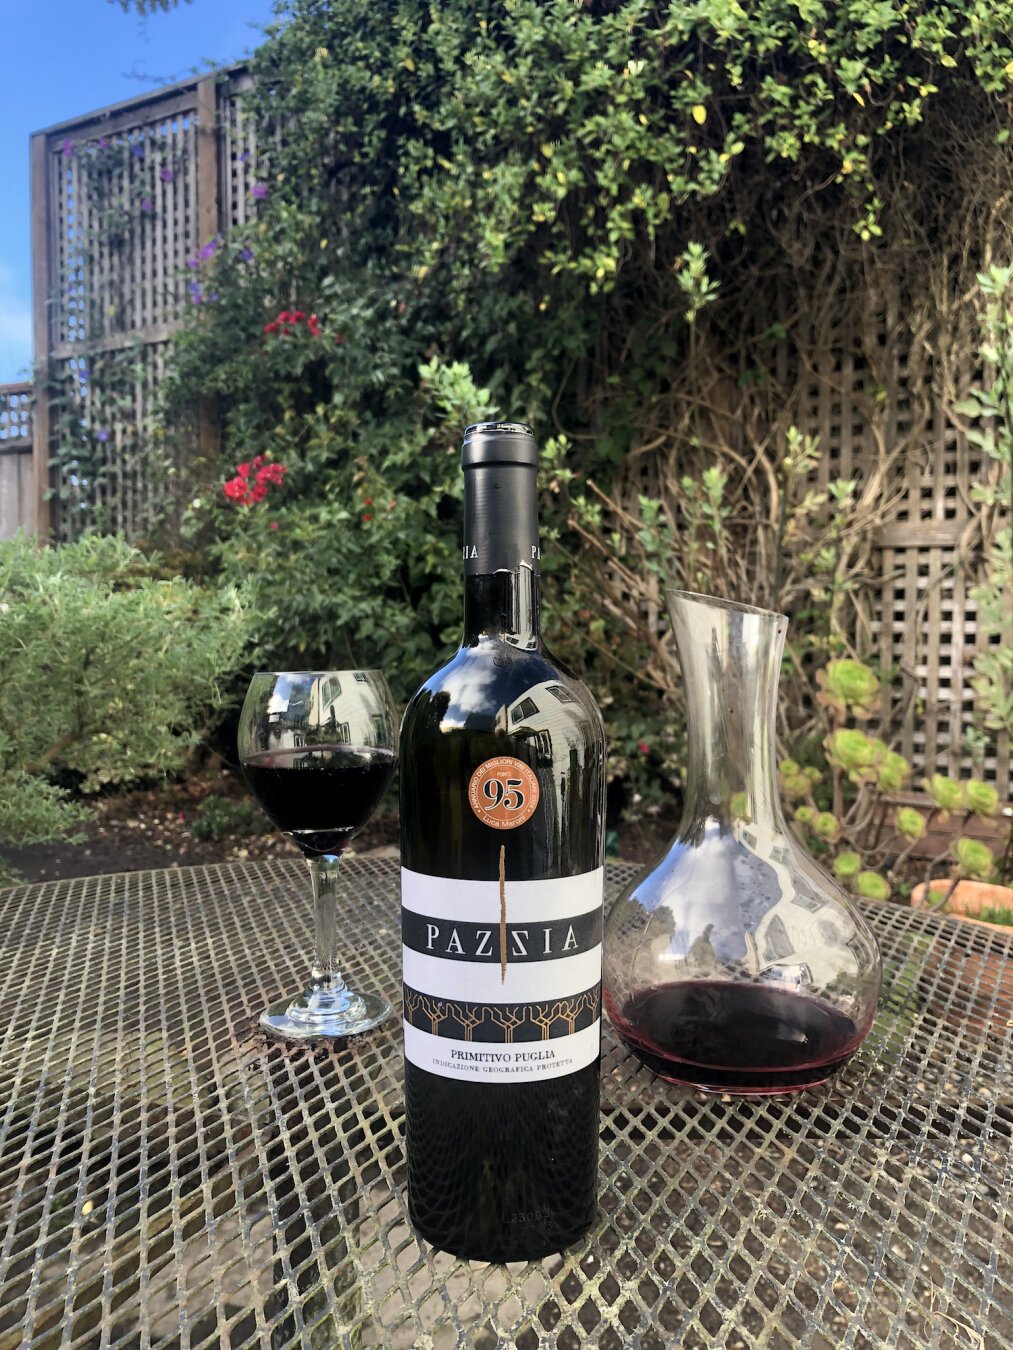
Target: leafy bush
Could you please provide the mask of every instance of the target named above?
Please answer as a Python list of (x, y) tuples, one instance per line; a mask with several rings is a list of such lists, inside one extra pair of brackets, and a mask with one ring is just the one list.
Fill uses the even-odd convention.
[(189, 827), (189, 831), (193, 838), (203, 841), (221, 840), (231, 836), (250, 837), (270, 832), (274, 828), (259, 809), (252, 801), (231, 799), (217, 794), (211, 794), (203, 800)]
[(246, 635), (238, 590), (209, 591), (179, 578), (159, 580), (156, 565), (115, 537), (90, 537), (60, 548), (40, 549), (23, 536), (0, 543), (0, 841), (17, 847), (67, 836), (87, 818), (87, 810), (68, 792), (68, 778), (87, 794), (179, 768), (220, 701), (220, 684), (238, 668)]
[[(284, 482), (268, 485), (264, 498), (248, 501), (211, 491), (193, 504), (190, 527), (194, 532), (210, 529), (206, 554), (219, 578), (248, 588), (250, 634), (263, 667), (380, 665), (388, 672), (397, 692), (404, 698), (460, 638), (461, 582), (457, 558), (463, 485), (459, 465), (459, 432), (468, 416), (492, 413), (487, 391), (476, 388), (466, 367), (434, 360), (422, 364), (419, 391), (399, 413), (378, 426), (329, 402), (304, 413), (283, 412), (268, 436), (247, 435), (247, 447), (263, 446), (272, 466), (285, 468)], [(239, 463), (233, 482), (256, 481), (256, 457)]]

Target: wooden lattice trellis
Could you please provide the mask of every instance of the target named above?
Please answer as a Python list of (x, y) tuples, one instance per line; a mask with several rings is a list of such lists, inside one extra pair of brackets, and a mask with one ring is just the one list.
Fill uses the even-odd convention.
[[(940, 400), (934, 359), (926, 355), (914, 366), (904, 348), (885, 340), (889, 314), (880, 316), (881, 326), (863, 338), (879, 355), (880, 368), (873, 374), (859, 352), (860, 343), (843, 340), (839, 350), (828, 353), (802, 390), (798, 412), (801, 427), (820, 438), (819, 488), (836, 478), (862, 478), (877, 463), (873, 443), (877, 435), (888, 448), (903, 447), (884, 490), (894, 502), (888, 519), (876, 530), (870, 562), (872, 581), (867, 587), (871, 624), (859, 644), (877, 657), (882, 670), (896, 676), (884, 692), (883, 721), (888, 727), (900, 720), (899, 750), (916, 768), (916, 778), (936, 772), (964, 778), (979, 775), (996, 784), (1002, 797), (1013, 798), (1013, 768), (1007, 736), (990, 738), (980, 765), (974, 762), (964, 738), (974, 721), (973, 659), (981, 648), (977, 625), (977, 607), (969, 593), (980, 578), (981, 540), (973, 534), (972, 486), (985, 481), (991, 462), (962, 435)], [(958, 397), (982, 372), (965, 370)], [(882, 400), (875, 433), (869, 410)], [(971, 532), (971, 546), (960, 547)]]
[[(256, 144), (241, 99), (251, 80), (241, 67), (214, 76), (179, 84), (48, 129), (32, 137), (33, 257), (37, 378), (48, 397), (39, 398), (35, 432), (36, 514), (39, 533), (73, 539), (85, 522), (143, 537), (171, 496), (167, 487), (189, 453), (186, 435), (176, 438), (174, 450), (152, 435), (167, 345), (191, 296), (187, 260), (221, 230), (246, 223)], [(212, 456), (218, 444), (212, 408), (199, 408), (188, 446), (195, 453)], [(54, 448), (60, 448), (59, 463), (50, 464)]]
[[(995, 784), (1002, 798), (1013, 800), (1013, 763), (1006, 735), (991, 736), (977, 762), (964, 737), (975, 724), (974, 661), (987, 639), (979, 634), (973, 588), (980, 580), (984, 548), (972, 491), (994, 471), (994, 463), (966, 439), (948, 409), (985, 375), (981, 370), (963, 369), (947, 401), (940, 396), (938, 367), (924, 333), (918, 360), (887, 334), (898, 330), (889, 301), (876, 306), (868, 297), (850, 318), (841, 317), (825, 345), (809, 343), (816, 360), (806, 369), (795, 346), (785, 339), (773, 354), (774, 377), (785, 394), (785, 412), (803, 433), (818, 438), (819, 456), (808, 485), (822, 493), (837, 479), (854, 479), (859, 489), (887, 462), (879, 498), (890, 506), (873, 535), (862, 587), (864, 618), (851, 635), (859, 652), (877, 661), (884, 674), (880, 727), (896, 733), (890, 741), (914, 768), (910, 799), (925, 801), (920, 779), (936, 772), (959, 778), (980, 777)], [(665, 496), (665, 475), (675, 483), (686, 470), (668, 443), (655, 454), (639, 456), (619, 475), (618, 498), (634, 520), (639, 496)], [(709, 396), (711, 442), (726, 444), (746, 464), (754, 450), (744, 433), (748, 395), (731, 388)], [(649, 599), (641, 599), (640, 621), (657, 633), (667, 625), (658, 577), (648, 579)]]

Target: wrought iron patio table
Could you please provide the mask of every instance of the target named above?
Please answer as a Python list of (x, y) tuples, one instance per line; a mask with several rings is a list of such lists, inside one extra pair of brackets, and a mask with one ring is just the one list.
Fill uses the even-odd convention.
[[(553, 1259), (504, 1267), (459, 1262), (420, 1243), (406, 1221), (401, 1133), (400, 1030), (397, 1021), (346, 1045), (290, 1047), (266, 1041), (256, 1025), (261, 1007), (297, 981), (311, 921), (301, 863), (287, 861), (113, 875), (0, 890), (0, 1348), (197, 1346), (570, 1347), (1009, 1347), (1013, 1342), (1012, 1088), (1013, 938), (895, 905), (868, 905), (888, 971), (880, 1013), (865, 1046), (830, 1086), (796, 1097), (736, 1100), (678, 1090), (653, 1077), (605, 1029), (600, 1220), (585, 1242)], [(362, 983), (395, 994), (399, 978), (398, 875), (394, 860), (347, 859), (341, 926), (348, 966)], [(633, 869), (611, 865), (607, 887), (613, 895)]]

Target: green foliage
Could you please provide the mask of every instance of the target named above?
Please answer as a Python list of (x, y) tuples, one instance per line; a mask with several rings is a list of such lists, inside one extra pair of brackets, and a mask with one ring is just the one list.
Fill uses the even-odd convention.
[(936, 808), (944, 818), (951, 812), (960, 810), (964, 802), (964, 791), (962, 785), (957, 781), (941, 774), (933, 774), (928, 780), (924, 780), (923, 785)]
[(891, 888), (887, 880), (878, 873), (866, 870), (860, 872), (855, 879), (855, 888), (858, 895), (864, 898), (882, 901), (889, 900), (891, 893)]
[(828, 760), (832, 767), (842, 769), (855, 784), (875, 780), (874, 766), (876, 758), (876, 747), (874, 741), (858, 729), (840, 728), (832, 733), (825, 742)]
[(828, 842), (836, 842), (841, 833), (841, 825), (836, 816), (830, 812), (819, 812), (811, 822), (812, 830), (817, 837)]
[[(810, 476), (819, 448), (794, 428), (741, 454), (741, 427), (784, 426), (788, 399), (776, 386), (775, 347), (788, 341), (801, 351), (806, 322), (770, 321), (781, 293), (824, 313), (839, 312), (828, 297), (883, 273), (923, 276), (926, 253), (912, 241), (951, 236), (969, 252), (999, 132), (1006, 129), (1011, 48), (1004, 20), (986, 0), (826, 5), (711, 3), (425, 0), (293, 0), (256, 57), (246, 113), (262, 127), (247, 224), (200, 262), (187, 330), (175, 345), (174, 417), (200, 393), (220, 399), (228, 475), (257, 456), (287, 469), (285, 481), (249, 507), (223, 499), (220, 466), (208, 466), (188, 523), (195, 564), (254, 586), (253, 624), (262, 662), (380, 660), (404, 695), (457, 637), (460, 585), (454, 559), (461, 495), (454, 447), (462, 425), (491, 408), (533, 422), (544, 444), (544, 569), (549, 640), (591, 682), (606, 712), (614, 759), (637, 810), (657, 810), (684, 758), (678, 692), (665, 633), (644, 631), (643, 614), (657, 612), (662, 581), (790, 611), (799, 646), (784, 676), (786, 707), (811, 712), (808, 665), (848, 659), (845, 616), (860, 590), (862, 549), (882, 517), (858, 480), (838, 478), (816, 492)], [(616, 472), (657, 463), (665, 491), (617, 499)], [(715, 406), (730, 388), (751, 396), (750, 416), (723, 433)], [(873, 746), (870, 767), (894, 791), (900, 765)]]
[(973, 879), (989, 880), (994, 873), (995, 859), (991, 851), (982, 841), (962, 836), (954, 842), (954, 853), (962, 874)]
[(198, 738), (203, 719), (221, 703), (220, 682), (233, 674), (243, 654), (244, 618), (236, 588), (210, 592), (182, 579), (159, 580), (156, 565), (118, 539), (90, 537), (72, 545), (42, 550), (22, 536), (0, 544), (0, 840), (15, 846), (57, 839), (79, 826), (87, 815), (63, 786), (70, 776), (86, 794), (112, 784), (125, 784), (179, 767)]
[(998, 906), (989, 906), (982, 908), (975, 917), (985, 922), (1006, 926), (1013, 927), (1013, 908)]
[(202, 801), (188, 828), (193, 838), (203, 841), (220, 840), (233, 836), (246, 837), (269, 833), (274, 828), (255, 804), (247, 800), (237, 800), (216, 794), (211, 794)]
[(857, 718), (868, 718), (874, 713), (881, 683), (870, 669), (859, 661), (851, 659), (837, 659), (829, 662), (825, 668), (817, 672), (817, 682), (822, 692), (816, 700), (830, 708), (842, 718), (849, 714)]
[(978, 355), (982, 364), (993, 372), (990, 385), (974, 389), (955, 409), (973, 424), (964, 432), (970, 443), (981, 448), (994, 464), (988, 481), (973, 488), (972, 497), (986, 509), (986, 520), (993, 530), (981, 582), (968, 592), (978, 609), (979, 649), (974, 659), (974, 682), (979, 719), (988, 731), (1002, 730), (1013, 739), (1013, 555), (1013, 267), (994, 266), (977, 278), (985, 304), (980, 317), (982, 340)]
[[(821, 701), (834, 725), (823, 742), (834, 810), (820, 810), (816, 795), (824, 789), (822, 772), (812, 765), (803, 771), (795, 760), (783, 760), (779, 766), (779, 781), (784, 797), (795, 804), (793, 818), (804, 841), (817, 852), (833, 850), (833, 872), (861, 897), (886, 898), (892, 893), (891, 880), (935, 818), (945, 824), (954, 812), (962, 812), (965, 825), (972, 815), (995, 817), (1001, 804), (995, 786), (973, 779), (962, 782), (937, 773), (922, 783), (932, 803), (929, 815), (897, 799), (912, 775), (908, 762), (878, 738), (868, 736), (863, 730), (838, 724), (844, 714), (863, 715), (848, 698), (836, 698), (843, 685), (841, 679), (828, 677), (820, 683), (823, 691), (835, 691)], [(996, 863), (991, 851), (977, 840), (960, 835), (951, 846), (958, 876), (982, 878), (992, 875)], [(861, 663), (849, 661), (849, 688), (857, 693), (860, 705), (863, 693), (878, 691), (878, 680)], [(890, 880), (871, 868), (889, 863), (892, 870)], [(847, 801), (845, 787), (854, 795)]]
[(994, 785), (971, 779), (964, 783), (963, 788), (965, 805), (968, 810), (984, 817), (997, 816), (1001, 805), (998, 792)]
[(897, 809), (894, 816), (895, 826), (899, 834), (908, 840), (918, 840), (924, 836), (926, 829), (926, 823), (924, 815), (917, 809), (905, 806)]
[[(270, 487), (263, 501), (242, 505), (209, 491), (194, 502), (187, 527), (194, 536), (209, 535), (206, 554), (223, 580), (248, 587), (251, 635), (260, 664), (273, 669), (298, 665), (380, 665), (389, 673), (397, 694), (404, 698), (458, 640), (461, 608), (458, 548), (462, 486), (457, 449), (467, 420), (492, 413), (487, 391), (477, 389), (465, 366), (432, 359), (421, 366), (419, 392), (396, 417), (379, 424), (328, 401), (299, 414), (292, 408), (282, 409), (267, 434), (250, 425), (244, 439), (247, 455), (257, 449), (287, 470), (282, 484)], [(290, 374), (288, 388), (299, 388)]]
[[(166, 12), (178, 6), (181, 0), (109, 0), (109, 3), (118, 3), (125, 13), (135, 12), (142, 17), (161, 12)], [(182, 3), (191, 4), (193, 0), (183, 0)]]
[(848, 850), (837, 854), (833, 863), (833, 869), (836, 876), (841, 880), (848, 881), (858, 876), (861, 869), (861, 856), (856, 852)]

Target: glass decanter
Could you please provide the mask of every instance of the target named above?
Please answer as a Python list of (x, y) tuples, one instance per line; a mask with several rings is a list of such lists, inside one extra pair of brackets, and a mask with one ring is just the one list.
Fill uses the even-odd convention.
[(875, 938), (851, 899), (791, 836), (781, 806), (776, 775), (775, 726), (778, 675), (788, 620), (782, 615), (701, 595), (669, 590), (667, 595), (685, 690), (689, 750), (682, 821), (670, 846), (615, 902), (606, 921), (604, 941), (604, 1001), (619, 1036), (647, 1065), (667, 1080), (705, 1090), (743, 1094), (789, 1092), (821, 1084), (852, 1055), (871, 1027), (881, 983), (881, 961)]

